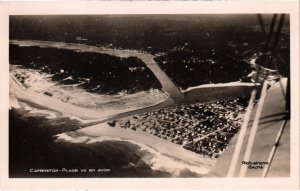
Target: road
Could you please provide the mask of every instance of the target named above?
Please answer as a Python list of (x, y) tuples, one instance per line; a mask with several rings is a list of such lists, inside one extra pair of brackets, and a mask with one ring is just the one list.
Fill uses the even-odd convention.
[(163, 159), (157, 162), (156, 166), (162, 167), (169, 166), (163, 162), (170, 163), (171, 167), (175, 162), (178, 169), (183, 168), (182, 166), (191, 168), (192, 170), (201, 174), (206, 174), (216, 161), (204, 158), (190, 151), (183, 149), (182, 147), (139, 130), (137, 131), (119, 129), (108, 127), (105, 122), (111, 120), (129, 116), (167, 107), (175, 106), (178, 103), (183, 99), (183, 95), (174, 83), (170, 79), (160, 68), (155, 61), (153, 55), (145, 53), (141, 53), (136, 51), (123, 50), (119, 50), (67, 43), (63, 43), (38, 41), (18, 41), (14, 40), (9, 42), (21, 46), (35, 46), (56, 48), (60, 48), (78, 51), (102, 53), (120, 57), (128, 57), (133, 56), (141, 59), (161, 83), (163, 91), (168, 93), (169, 96), (167, 100), (159, 104), (152, 106), (132, 111), (121, 113), (104, 113), (98, 110), (79, 107), (45, 95), (28, 90), (21, 85), (13, 76), (10, 76), (10, 92), (19, 100), (33, 103), (47, 108), (48, 109), (72, 115), (86, 119), (96, 119), (98, 120), (83, 124), (81, 129), (77, 130), (78, 133), (82, 133), (86, 136), (98, 137), (105, 136), (117, 137), (126, 140), (139, 142), (153, 149), (153, 152), (158, 152)]

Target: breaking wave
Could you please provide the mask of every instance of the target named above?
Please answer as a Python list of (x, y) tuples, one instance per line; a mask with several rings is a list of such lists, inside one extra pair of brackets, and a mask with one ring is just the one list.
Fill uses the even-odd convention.
[(94, 137), (88, 136), (75, 131), (71, 132), (63, 133), (56, 135), (56, 142), (63, 142), (80, 143), (89, 144), (106, 141), (119, 141), (126, 142), (134, 144), (138, 146), (141, 153), (145, 153), (141, 158), (146, 164), (150, 166), (152, 170), (158, 170), (167, 172), (171, 174), (176, 177), (180, 176), (181, 172), (188, 171), (200, 174), (204, 174), (208, 173), (209, 169), (205, 167), (201, 166), (192, 165), (185, 162), (177, 160), (171, 157), (169, 157), (160, 153), (156, 150), (148, 146), (138, 142), (130, 140), (126, 140), (118, 138), (106, 136)]

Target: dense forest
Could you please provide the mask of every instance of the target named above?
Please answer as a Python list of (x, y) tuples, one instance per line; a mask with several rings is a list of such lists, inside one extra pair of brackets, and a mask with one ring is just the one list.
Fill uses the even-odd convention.
[(26, 68), (35, 69), (48, 74), (53, 74), (52, 80), (64, 84), (80, 84), (80, 86), (90, 92), (109, 94), (115, 94), (122, 91), (133, 93), (140, 91), (146, 91), (152, 88), (157, 89), (161, 89), (161, 84), (141, 60), (135, 57), (123, 58), (116, 57), (104, 54), (94, 53), (78, 52), (67, 50), (51, 48), (29, 47), (21, 47), (14, 45), (10, 45), (10, 64), (21, 65)]

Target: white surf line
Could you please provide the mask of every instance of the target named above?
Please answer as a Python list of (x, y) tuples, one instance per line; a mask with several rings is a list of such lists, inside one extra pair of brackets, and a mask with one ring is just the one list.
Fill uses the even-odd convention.
[(10, 78), (10, 93), (14, 94), (15, 97), (19, 99), (34, 103), (50, 110), (61, 112), (65, 114), (69, 114), (75, 116), (85, 119), (102, 119), (102, 120), (106, 119), (109, 115), (107, 112), (107, 114), (103, 114), (103, 113), (104, 112), (93, 109), (88, 109), (73, 105), (66, 103), (54, 98), (51, 98), (42, 94), (30, 91), (26, 89), (23, 89), (16, 81), (11, 75)]
[[(169, 99), (155, 104), (150, 106), (147, 106), (142, 108), (138, 108), (131, 110), (123, 111), (117, 110), (113, 113), (110, 111), (104, 112), (98, 109), (93, 109), (85, 108), (67, 103), (55, 98), (47, 96), (43, 94), (30, 91), (30, 90), (26, 89), (20, 84), (17, 81), (11, 74), (10, 77), (10, 93), (14, 94), (15, 97), (20, 100), (36, 104), (42, 107), (47, 109), (78, 117), (85, 121), (89, 121), (85, 126), (93, 124), (93, 125), (109, 121), (114, 119), (132, 115), (138, 114), (144, 111), (150, 111), (154, 108), (158, 109), (166, 105), (170, 105)], [(92, 122), (91, 120), (96, 120)]]
[(58, 142), (62, 141), (65, 142), (78, 143), (89, 144), (106, 141), (118, 141), (130, 143), (139, 146), (139, 151), (146, 151), (152, 154), (148, 160), (148, 157), (144, 157), (140, 158), (146, 163), (149, 164), (151, 169), (162, 170), (167, 171), (178, 176), (179, 176), (181, 170), (187, 168), (192, 171), (201, 174), (206, 174), (210, 168), (209, 164), (199, 164), (189, 163), (189, 161), (180, 159), (176, 157), (161, 153), (156, 149), (151, 146), (135, 141), (136, 140), (125, 139), (104, 135), (99, 137), (81, 134), (73, 136), (66, 133), (56, 134), (57, 139), (54, 141)]
[(85, 136), (100, 137), (105, 136), (116, 137), (124, 140), (128, 140), (137, 142), (148, 146), (156, 150), (160, 153), (164, 155), (189, 164), (199, 166), (205, 166), (209, 168), (214, 164), (216, 160), (206, 158), (191, 151), (186, 150), (178, 145), (150, 134), (141, 130), (134, 131), (129, 129), (116, 128), (110, 127), (107, 123), (98, 124), (93, 126), (86, 127), (76, 131), (77, 133), (81, 133)]
[(101, 53), (119, 57), (137, 57), (142, 60), (145, 64), (152, 72), (162, 85), (162, 89), (167, 92), (174, 102), (178, 102), (184, 98), (183, 94), (181, 92), (178, 88), (173, 82), (165, 73), (165, 72), (161, 70), (157, 63), (156, 63), (152, 54), (129, 50), (117, 49), (113, 49), (105, 47), (99, 47), (88, 45), (79, 44), (73, 43), (57, 42), (49, 41), (27, 40), (10, 40), (9, 42), (12, 44), (21, 46), (38, 46), (42, 48), (54, 48), (72, 50), (78, 51), (87, 52)]
[(99, 53), (111, 55), (119, 57), (137, 57), (141, 59), (145, 64), (152, 72), (160, 82), (164, 91), (165, 91), (169, 94), (169, 98), (162, 103), (151, 106), (130, 111), (126, 111), (112, 115), (107, 118), (103, 119), (102, 123), (103, 122), (118, 118), (122, 118), (133, 115), (158, 109), (166, 108), (178, 105), (179, 104), (184, 104), (186, 100), (184, 100), (184, 95), (173, 82), (160, 68), (157, 64), (154, 59), (155, 56), (148, 53), (144, 53), (130, 50), (114, 49), (103, 47), (99, 47), (88, 45), (60, 42), (47, 41), (29, 40), (10, 40), (10, 43), (20, 46), (40, 46), (38, 47), (65, 49), (77, 51)]

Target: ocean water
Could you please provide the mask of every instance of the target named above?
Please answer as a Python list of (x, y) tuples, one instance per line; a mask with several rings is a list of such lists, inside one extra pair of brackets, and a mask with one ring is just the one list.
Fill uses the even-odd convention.
[[(151, 52), (153, 54), (170, 53), (181, 48), (191, 51), (196, 60), (201, 59), (210, 64), (209, 67), (216, 67), (215, 62), (210, 62), (211, 57), (219, 61), (225, 68), (228, 59), (232, 65), (232, 57), (244, 61), (252, 56), (244, 56), (244, 53), (251, 49), (253, 54), (259, 52), (261, 47), (256, 46), (266, 40), (259, 31), (252, 29), (258, 26), (256, 15), (184, 15), (175, 17), (171, 15), (163, 16), (110, 16), (105, 16), (10, 16), (10, 39), (17, 39), (38, 40), (68, 42)], [(188, 168), (179, 172), (166, 169), (156, 168), (151, 161), (155, 158), (154, 153), (132, 142), (108, 139), (94, 142), (87, 144), (83, 141), (79, 142), (58, 141), (55, 135), (85, 127), (81, 122), (71, 117), (47, 111), (33, 110), (27, 107), (11, 109), (9, 113), (9, 177), (14, 178), (45, 177), (172, 177), (201, 177), (201, 175), (191, 172)], [(185, 58), (181, 59), (176, 52), (175, 57), (166, 56), (167, 61), (173, 60), (164, 66), (167, 73), (176, 66), (178, 70), (169, 72), (172, 77), (179, 79), (177, 84), (182, 83), (185, 88), (189, 87), (199, 76), (199, 69), (206, 74), (212, 69), (202, 70), (204, 65), (200, 62), (195, 66), (191, 65), (183, 65), (181, 61), (190, 61)], [(289, 58), (289, 37), (285, 36), (283, 45), (288, 45), (280, 52), (287, 52), (283, 58)], [(220, 80), (231, 81), (232, 67), (224, 72), (229, 72)], [(211, 80), (212, 74), (205, 78), (203, 83), (216, 83)], [(219, 78), (221, 74), (217, 66), (213, 77)], [(34, 172), (43, 169), (52, 169), (56, 172)], [(60, 54), (65, 51), (54, 50), (55, 54)], [(163, 69), (164, 60), (162, 56), (160, 65)], [(33, 57), (29, 53), (24, 56), (22, 52), (20, 56)], [(160, 88), (158, 83), (154, 81), (155, 87)], [(58, 66), (64, 55), (60, 55)], [(85, 63), (86, 54), (81, 57)], [(111, 91), (108, 85), (104, 91)], [(191, 83), (185, 84), (188, 77)], [(33, 60), (37, 62), (39, 54)], [(88, 55), (93, 60), (95, 55)], [(237, 52), (233, 45), (239, 47)], [(19, 62), (26, 60), (26, 58), (21, 58)], [(111, 93), (122, 90), (122, 87)], [(42, 67), (49, 63), (41, 63)], [(10, 60), (15, 56), (11, 53)], [(271, 15), (265, 15), (269, 20)], [(288, 21), (284, 28), (288, 28)], [(77, 54), (70, 51), (69, 54)], [(54, 72), (60, 72), (61, 68)], [(137, 87), (142, 83), (136, 83)], [(88, 171), (80, 171), (84, 168)], [(154, 85), (150, 84), (147, 89)], [(79, 71), (72, 71), (77, 74)], [(246, 41), (247, 46), (243, 46)], [(226, 80), (227, 76), (231, 80)]]
[[(161, 158), (157, 158), (157, 153), (154, 153), (146, 147), (143, 147), (137, 143), (103, 137), (103, 140), (96, 140), (91, 138), (89, 144), (82, 140), (76, 142), (64, 141), (58, 140), (56, 135), (68, 131), (72, 131), (81, 128), (81, 124), (75, 120), (64, 118), (46, 118), (47, 114), (35, 115), (24, 109), (10, 109), (9, 114), (9, 177), (14, 178), (65, 177), (159, 177), (201, 177), (201, 175), (184, 168), (178, 171), (167, 167), (160, 169), (159, 164)], [(52, 170), (52, 172), (35, 172), (42, 170)], [(85, 168), (88, 172), (80, 172)]]
[[(156, 56), (155, 60), (173, 81), (182, 89), (202, 84), (242, 81), (249, 82), (247, 75), (254, 69), (248, 64), (252, 58), (262, 53), (265, 47), (266, 37), (259, 29), (259, 24), (256, 14), (222, 15), (206, 15), (201, 14), (197, 15), (90, 15), (64, 16), (60, 15), (46, 16), (10, 16), (10, 39), (39, 40), (46, 41), (67, 42), (122, 49), (128, 49), (148, 52)], [(38, 58), (25, 51), (23, 46), (21, 57), (28, 56), (29, 65), (33, 62), (45, 64), (45, 60), (42, 62), (44, 55), (46, 61), (51, 60), (59, 66), (66, 62), (68, 66), (72, 66), (70, 74), (74, 66), (76, 75), (87, 72), (89, 78), (94, 71), (99, 71), (99, 67), (106, 68), (98, 63), (108, 59), (110, 64), (120, 62), (119, 67), (130, 62), (132, 66), (140, 62), (134, 58), (124, 61), (104, 56), (95, 55), (91, 53), (76, 53), (64, 50), (39, 49), (35, 47), (25, 48), (42, 55), (34, 55)], [(125, 73), (126, 67), (121, 70), (114, 70), (110, 68), (100, 76), (95, 74), (90, 82), (86, 84), (85, 88), (94, 90), (99, 85), (99, 81), (110, 82), (101, 84), (99, 91), (115, 93), (123, 89), (128, 89), (132, 91), (154, 87), (159, 89), (160, 85), (147, 69), (137, 72), (133, 77)], [(289, 63), (289, 17), (286, 15), (281, 38), (279, 42), (278, 51), (286, 62)], [(277, 62), (281, 74), (290, 75), (287, 66)], [(271, 14), (262, 15), (267, 28), (270, 24)], [(65, 78), (65, 72), (62, 76), (58, 71), (62, 68), (56, 68), (53, 63), (52, 69), (55, 68), (57, 78)], [(268, 59), (263, 59), (262, 65), (270, 66)], [(123, 80), (117, 80), (123, 77), (131, 81), (126, 85)], [(14, 50), (10, 57), (12, 61), (18, 51)], [(120, 88), (110, 89), (110, 83)], [(146, 82), (144, 86), (140, 86), (140, 81)], [(91, 67), (86, 67), (83, 63), (89, 63)], [(66, 83), (73, 83), (69, 79)], [(109, 71), (114, 75), (108, 75)], [(145, 78), (148, 74), (149, 79)]]
[[(80, 42), (90, 44), (112, 45), (113, 46), (138, 50), (142, 49), (153, 52), (163, 52), (174, 47), (188, 43), (191, 48), (195, 50), (206, 47), (215, 47), (219, 45), (227, 44), (229, 40), (246, 41), (255, 44), (257, 40), (261, 40), (264, 35), (257, 33), (253, 35), (254, 28), (259, 28), (256, 14), (233, 14), (235, 15), (225, 14), (221, 15), (217, 14), (201, 14), (197, 15), (50, 15), (10, 16), (10, 39), (29, 39), (68, 42)], [(263, 15), (266, 25), (272, 17), (271, 13)]]

